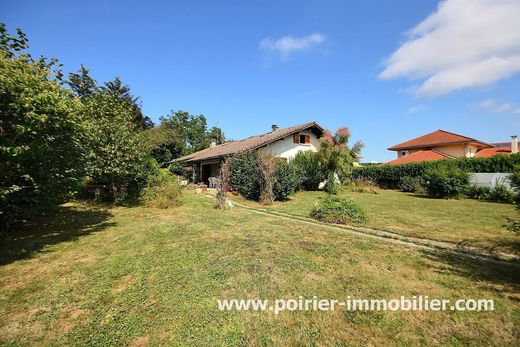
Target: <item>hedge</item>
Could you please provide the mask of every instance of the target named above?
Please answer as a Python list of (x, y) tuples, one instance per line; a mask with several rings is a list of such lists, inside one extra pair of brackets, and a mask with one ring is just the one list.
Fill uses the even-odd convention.
[(446, 169), (459, 169), (468, 173), (472, 172), (487, 173), (499, 172), (506, 173), (513, 172), (515, 165), (520, 165), (520, 154), (514, 154), (508, 157), (499, 155), (488, 158), (465, 158), (451, 159), (395, 165), (363, 166), (354, 168), (351, 175), (352, 179), (366, 179), (371, 180), (384, 187), (396, 188), (400, 179), (405, 176), (414, 177), (421, 177), (431, 170)]

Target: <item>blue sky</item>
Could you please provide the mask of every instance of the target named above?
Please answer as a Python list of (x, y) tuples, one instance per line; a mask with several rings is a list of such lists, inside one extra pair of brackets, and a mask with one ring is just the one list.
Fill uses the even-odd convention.
[[(520, 29), (511, 18), (519, 18), (517, 0), (477, 0), (478, 6), (469, 9), (465, 0), (449, 0), (447, 4), (432, 0), (316, 1), (28, 1), (8, 1), (0, 0), (0, 18), (12, 32), (18, 26), (29, 36), (31, 54), (58, 57), (66, 72), (77, 70), (82, 63), (90, 69), (94, 78), (101, 82), (119, 75), (142, 100), (144, 112), (155, 121), (173, 110), (183, 110), (207, 116), (209, 125), (219, 125), (228, 137), (234, 139), (269, 131), (271, 124), (286, 126), (314, 120), (330, 130), (345, 125), (351, 129), (354, 139), (365, 142), (364, 161), (388, 161), (396, 155), (386, 150), (389, 146), (440, 128), (491, 142), (508, 141), (510, 135), (520, 134), (520, 84), (518, 59), (520, 52), (518, 36)], [(488, 8), (502, 2), (502, 8)], [(498, 43), (493, 37), (506, 38)]]

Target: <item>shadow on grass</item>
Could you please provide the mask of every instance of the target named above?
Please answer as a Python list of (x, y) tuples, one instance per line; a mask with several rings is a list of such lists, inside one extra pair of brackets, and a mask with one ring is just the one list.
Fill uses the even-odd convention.
[(477, 240), (473, 240), (468, 239), (457, 242), (457, 245), (462, 248), (467, 247), (474, 247), (481, 248), (487, 251), (492, 254), (495, 252), (503, 252), (507, 253), (520, 255), (520, 239), (513, 239), (509, 240), (505, 239), (493, 239), (493, 246), (491, 247), (482, 246)]
[(478, 282), (486, 282), (490, 285), (501, 285), (509, 288), (516, 292), (520, 291), (520, 262), (512, 260), (511, 261), (495, 262), (482, 260), (445, 252), (421, 251), (425, 256), (438, 264), (436, 271), (443, 273), (450, 273), (459, 276), (466, 277)]
[(116, 223), (106, 222), (112, 215), (108, 210), (100, 208), (94, 208), (82, 209), (72, 206), (60, 206), (49, 215), (40, 218), (36, 221), (26, 225), (17, 230), (13, 230), (6, 234), (0, 236), (0, 265), (5, 265), (21, 259), (27, 259), (42, 251), (46, 246), (53, 245), (63, 242), (73, 241), (83, 236), (98, 232)]

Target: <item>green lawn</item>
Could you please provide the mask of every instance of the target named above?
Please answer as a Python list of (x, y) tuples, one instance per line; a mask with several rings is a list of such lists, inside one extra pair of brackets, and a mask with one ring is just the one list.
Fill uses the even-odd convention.
[[(0, 258), (0, 345), (150, 345), (163, 344), (194, 345), (364, 345), (403, 344), (494, 345), (518, 345), (518, 327), (520, 323), (520, 274), (517, 267), (491, 264), (422, 251), (348, 234), (343, 231), (307, 225), (257, 214), (240, 208), (224, 211), (213, 209), (211, 200), (187, 191), (181, 207), (171, 210), (159, 210), (140, 207), (96, 208), (81, 204), (67, 204), (55, 215), (13, 238), (2, 239)], [(300, 296), (343, 300), (348, 296), (363, 298), (394, 298), (415, 294), (427, 295), (432, 298), (490, 298), (496, 301), (495, 312), (383, 312), (355, 313), (342, 310), (331, 312), (283, 312), (276, 316), (272, 313), (218, 311), (216, 300), (220, 298), (296, 298)], [(295, 202), (289, 202), (285, 208), (293, 210)]]
[[(390, 190), (379, 190), (378, 194), (349, 192), (343, 192), (341, 195), (350, 197), (359, 203), (367, 212), (369, 220), (366, 226), (391, 231), (404, 235), (438, 240), (454, 242), (513, 253), (520, 254), (520, 237), (504, 228), (507, 217), (516, 217), (517, 213), (513, 205), (468, 199), (454, 200), (429, 198), (425, 195), (406, 193)], [(327, 194), (324, 192), (299, 192), (289, 202), (276, 202), (272, 205), (267, 207), (238, 197), (238, 201), (251, 206), (307, 217), (314, 204)]]

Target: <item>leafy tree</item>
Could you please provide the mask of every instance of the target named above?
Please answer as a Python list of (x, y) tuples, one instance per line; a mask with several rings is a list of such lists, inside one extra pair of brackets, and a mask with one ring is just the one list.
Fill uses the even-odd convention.
[(141, 130), (146, 129), (153, 127), (153, 123), (149, 117), (145, 116), (142, 112), (139, 97), (135, 97), (132, 95), (130, 86), (123, 83), (118, 75), (111, 81), (105, 82), (105, 85), (101, 89), (106, 91), (117, 98), (128, 104), (130, 108), (132, 113), (133, 121), (136, 125), (137, 129)]
[(18, 35), (14, 37), (8, 34), (4, 24), (0, 24), (0, 207), (0, 223), (5, 228), (21, 220), (32, 217), (44, 209), (61, 202), (75, 191), (83, 174), (83, 157), (84, 150), (81, 136), (83, 129), (78, 115), (81, 105), (71, 92), (61, 86), (61, 72), (55, 58), (48, 61), (44, 59), (34, 60), (27, 54), (20, 53), (27, 47), (27, 38), (18, 28)]
[(184, 111), (173, 112), (167, 117), (162, 117), (160, 127), (171, 129), (175, 131), (177, 137), (176, 141), (172, 142), (168, 148), (174, 158), (189, 154), (209, 147), (211, 140), (215, 139), (218, 144), (224, 143), (225, 139), (224, 134), (220, 128), (214, 127), (208, 131), (207, 126), (207, 121), (204, 115), (192, 115)]
[(87, 154), (87, 172), (90, 179), (97, 183), (105, 183), (110, 186), (113, 198), (116, 203), (121, 202), (125, 197), (128, 184), (133, 181), (145, 177), (150, 166), (150, 157), (144, 139), (143, 133), (135, 131), (135, 125), (132, 110), (130, 105), (106, 90), (102, 90), (83, 100), (84, 107), (83, 114), (86, 131), (85, 141), (89, 150)]
[(28, 48), (28, 40), (25, 34), (18, 27), (16, 30), (17, 32), (17, 36), (11, 36), (7, 30), (4, 23), (0, 23), (0, 51), (3, 55), (3, 58), (7, 59), (14, 58), (18, 52), (20, 52)]
[(89, 96), (98, 90), (97, 82), (91, 77), (87, 68), (81, 65), (80, 70), (76, 73), (69, 73), (69, 77), (67, 83), (75, 95), (76, 95), (80, 98), (84, 98)]
[(337, 177), (341, 180), (346, 179), (352, 171), (353, 163), (359, 161), (361, 152), (363, 146), (362, 142), (358, 141), (350, 148), (348, 144), (351, 134), (348, 128), (344, 127), (338, 129), (333, 136), (328, 130), (321, 139), (319, 143), (318, 156), (327, 171), (326, 191), (332, 194), (337, 194)]
[(180, 141), (176, 130), (162, 125), (158, 127), (153, 127), (145, 130), (143, 133), (146, 145), (153, 158), (162, 166), (166, 166), (173, 158), (172, 150), (175, 148), (180, 146)]
[(221, 128), (215, 126), (208, 130), (206, 137), (211, 141), (214, 140), (217, 145), (223, 144), (225, 141), (225, 137), (224, 133)]
[(301, 178), (301, 188), (307, 190), (317, 190), (321, 182), (325, 181), (327, 173), (318, 157), (317, 153), (310, 151), (299, 151), (291, 162), (291, 165), (295, 166), (297, 169)]

